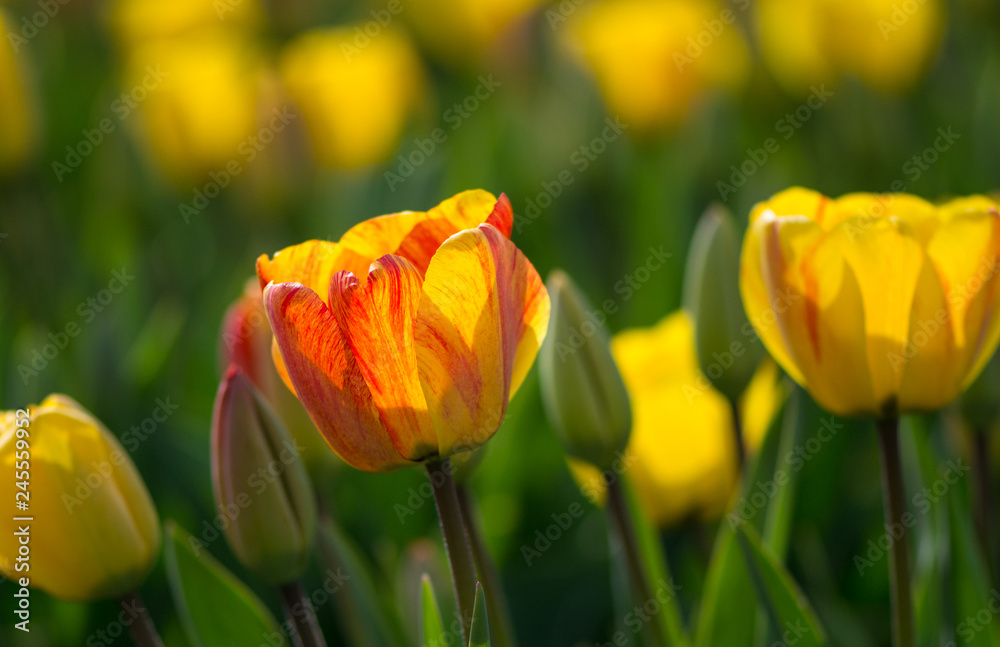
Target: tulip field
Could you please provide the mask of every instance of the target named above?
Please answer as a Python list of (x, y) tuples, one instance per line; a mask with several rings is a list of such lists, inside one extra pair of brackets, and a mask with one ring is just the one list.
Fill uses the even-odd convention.
[(1000, 3), (984, 0), (0, 0), (0, 529), (0, 645), (11, 647), (1000, 647), (1000, 70)]

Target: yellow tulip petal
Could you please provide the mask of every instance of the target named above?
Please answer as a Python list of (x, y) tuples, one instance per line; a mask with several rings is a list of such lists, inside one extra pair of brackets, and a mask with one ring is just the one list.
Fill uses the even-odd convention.
[(415, 330), (419, 373), (436, 431), (441, 455), (451, 454), (458, 448), (472, 448), (486, 441), (496, 430), (504, 415), (515, 377), (524, 375), (534, 355), (522, 349), (537, 348), (543, 338), (548, 312), (548, 299), (544, 286), (533, 267), (516, 247), (494, 227), (487, 224), (452, 237), (442, 245), (431, 261), (426, 274)]

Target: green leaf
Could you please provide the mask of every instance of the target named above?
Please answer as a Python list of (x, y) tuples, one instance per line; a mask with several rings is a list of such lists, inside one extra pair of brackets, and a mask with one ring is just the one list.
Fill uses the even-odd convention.
[(423, 647), (437, 647), (443, 644), (444, 632), (443, 625), (432, 582), (428, 574), (424, 574), (422, 578), (422, 625)]
[(372, 576), (358, 551), (329, 514), (321, 512), (317, 545), (322, 562), (327, 569), (336, 573), (342, 573), (350, 584), (338, 588), (333, 597), (339, 619), (350, 644), (366, 647), (395, 647), (406, 642), (398, 637), (402, 635), (397, 619), (380, 603)]
[(826, 637), (808, 602), (783, 567), (762, 547), (759, 536), (751, 527), (744, 525), (737, 530), (736, 536), (745, 561), (746, 568), (757, 594), (758, 601), (766, 610), (772, 626), (790, 631), (799, 647), (812, 647), (825, 644)]
[(165, 525), (165, 558), (166, 570), (172, 594), (188, 639), (196, 647), (227, 647), (233, 645), (287, 644), (277, 622), (261, 601), (239, 580), (212, 557), (201, 542), (169, 520)]
[[(795, 495), (799, 472), (790, 468), (787, 462), (777, 460), (770, 481), (776, 486), (768, 506), (763, 533), (764, 543), (772, 554), (783, 560), (786, 553), (792, 526), (795, 501)], [(799, 387), (795, 387), (785, 405), (781, 417), (778, 457), (788, 457), (795, 449), (801, 428), (815, 429), (819, 427), (819, 409), (805, 395)]]
[(490, 647), (489, 624), (484, 589), (477, 581), (475, 600), (473, 610), (473, 614), (470, 631), (469, 647)]
[(729, 647), (752, 647), (755, 629), (756, 605), (747, 602), (754, 598), (754, 590), (741, 556), (733, 531), (724, 519), (720, 527), (709, 568), (699, 616), (695, 643), (696, 647), (715, 647), (722, 645)]

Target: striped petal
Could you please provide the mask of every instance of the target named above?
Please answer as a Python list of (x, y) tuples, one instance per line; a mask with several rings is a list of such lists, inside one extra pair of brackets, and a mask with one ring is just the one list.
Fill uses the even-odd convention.
[(480, 445), (491, 437), (503, 418), (510, 395), (526, 374), (543, 338), (548, 319), (548, 297), (537, 272), (518, 249), (494, 226), (487, 224), (452, 236), (437, 251), (427, 269), (415, 329), (419, 375), (437, 434), (440, 454), (444, 456)]
[(316, 426), (334, 451), (346, 462), (361, 470), (375, 472), (387, 471), (412, 464), (404, 458), (396, 448), (382, 423), (365, 379), (333, 313), (314, 291), (298, 283), (269, 284), (264, 293), (265, 308), (290, 382), (294, 383), (297, 395)]
[(437, 454), (438, 448), (433, 426), (418, 376), (413, 327), (422, 293), (420, 273), (408, 260), (397, 256), (385, 255), (373, 263), (365, 285), (361, 286), (353, 274), (338, 272), (331, 283), (329, 298), (330, 308), (353, 354), (381, 420), (394, 445), (406, 459), (416, 461)]

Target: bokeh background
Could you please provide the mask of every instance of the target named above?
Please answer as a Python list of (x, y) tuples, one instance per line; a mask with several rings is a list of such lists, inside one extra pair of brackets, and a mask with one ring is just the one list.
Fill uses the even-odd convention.
[[(796, 183), (833, 195), (856, 191), (906, 191), (931, 199), (1000, 188), (1000, 5), (991, 0), (566, 0), (548, 3), (526, 0), (281, 0), (21, 0), (0, 2), (0, 318), (0, 407), (12, 410), (61, 391), (79, 400), (119, 436), (150, 417), (160, 398), (178, 405), (131, 453), (162, 515), (197, 533), (214, 516), (207, 435), (219, 375), (219, 331), (224, 312), (253, 274), (255, 257), (310, 238), (337, 239), (349, 226), (376, 214), (428, 208), (460, 190), (479, 187), (509, 196), (518, 217), (513, 238), (543, 276), (556, 266), (566, 269), (597, 304), (611, 298), (618, 306), (606, 324), (612, 332), (653, 324), (680, 307), (686, 253), (696, 220), (712, 201), (723, 202), (744, 225), (752, 204)], [(614, 626), (605, 516), (583, 499), (544, 415), (533, 371), (472, 478), (488, 542), (499, 565), (521, 642), (526, 645), (582, 645), (608, 642)], [(881, 530), (881, 500), (875, 436), (860, 423), (839, 434), (802, 470), (787, 563), (836, 643), (861, 647), (888, 642), (886, 560), (862, 577), (851, 562)], [(427, 478), (419, 469), (371, 477), (324, 459), (315, 459), (320, 488), (376, 573), (385, 597), (405, 596), (415, 565), (433, 554), (439, 535), (432, 505), (401, 521), (394, 507)], [(0, 622), (0, 645), (79, 645), (118, 615), (115, 603), (71, 604), (34, 592), (31, 636), (13, 630), (11, 616)], [(694, 517), (662, 531), (685, 615), (695, 615), (717, 522)], [(186, 645), (160, 563), (142, 590), (168, 645)], [(574, 502), (585, 502), (586, 516), (530, 566), (520, 550)], [(278, 611), (276, 594), (241, 571), (221, 539), (210, 550)], [(962, 436), (944, 432), (936, 443), (942, 456), (961, 456)], [(633, 281), (653, 248), (671, 256), (660, 268)], [(329, 607), (318, 614), (330, 637), (339, 633), (337, 616)], [(116, 272), (130, 278), (118, 294), (106, 290)], [(0, 608), (8, 609), (14, 588), (3, 583)], [(684, 423), (680, 414), (663, 416), (663, 427)], [(947, 417), (927, 424), (953, 429)]]

